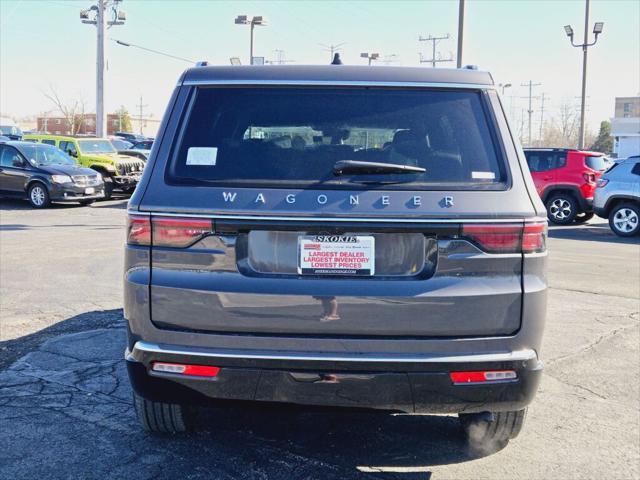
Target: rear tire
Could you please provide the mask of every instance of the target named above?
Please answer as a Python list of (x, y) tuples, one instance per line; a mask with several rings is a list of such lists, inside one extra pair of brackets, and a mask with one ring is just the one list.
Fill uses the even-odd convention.
[(560, 225), (567, 225), (573, 222), (577, 215), (577, 203), (575, 199), (571, 194), (563, 193), (559, 193), (551, 196), (548, 200), (546, 204), (549, 219), (552, 223)]
[(459, 420), (466, 434), (469, 443), (473, 448), (485, 450), (498, 450), (506, 446), (509, 440), (517, 437), (521, 430), (523, 425), (527, 410), (526, 409), (515, 411), (475, 414), (459, 414)]
[(40, 209), (48, 207), (51, 203), (49, 193), (47, 187), (43, 184), (39, 182), (35, 182), (29, 187), (28, 194), (28, 198), (30, 203), (33, 208)]
[(178, 404), (150, 401), (140, 396), (134, 392), (134, 405), (137, 416), (145, 431), (156, 433), (167, 433), (172, 434), (186, 432), (188, 429), (186, 419), (186, 410), (185, 406)]
[(583, 212), (576, 216), (575, 221), (576, 223), (581, 224), (582, 224), (587, 222), (595, 216), (594, 212)]
[(614, 207), (609, 214), (609, 224), (612, 231), (617, 235), (623, 237), (630, 237), (640, 233), (640, 208), (638, 205), (631, 203), (623, 203)]

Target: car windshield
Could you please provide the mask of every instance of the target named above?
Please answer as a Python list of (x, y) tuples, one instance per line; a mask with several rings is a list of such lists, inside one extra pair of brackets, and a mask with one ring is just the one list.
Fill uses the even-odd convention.
[[(169, 176), (183, 183), (209, 183), (229, 185), (267, 185), (277, 187), (307, 186), (312, 184), (320, 188), (361, 188), (364, 183), (389, 185), (393, 189), (430, 187), (435, 185), (460, 186), (467, 188), (500, 188), (506, 177), (504, 165), (495, 148), (480, 92), (469, 90), (358, 88), (200, 88), (190, 113), (182, 141), (169, 167)], [(417, 167), (420, 172), (410, 175), (398, 173), (398, 169), (365, 169), (349, 174), (334, 175), (334, 166), (341, 161), (373, 162)]]
[(605, 156), (587, 156), (585, 159), (586, 165), (591, 169), (600, 171), (605, 170), (610, 165)]
[(111, 144), (118, 150), (126, 150), (131, 148), (133, 144), (127, 141), (118, 139), (113, 139), (115, 140), (111, 140)]
[(32, 165), (36, 166), (59, 165), (75, 165), (76, 161), (61, 150), (53, 146), (42, 144), (29, 144), (27, 145), (22, 145), (21, 150)]
[(1, 134), (6, 135), (21, 135), (22, 131), (21, 133), (21, 129), (15, 126), (0, 126), (0, 130)]
[(116, 150), (109, 140), (97, 139), (93, 139), (89, 140), (78, 140), (79, 147), (81, 152), (85, 154), (90, 153), (116, 153)]

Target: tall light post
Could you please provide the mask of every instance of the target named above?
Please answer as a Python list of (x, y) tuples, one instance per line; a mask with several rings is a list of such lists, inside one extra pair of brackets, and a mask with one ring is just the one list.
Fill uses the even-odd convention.
[(505, 93), (505, 89), (508, 88), (512, 87), (512, 85), (511, 83), (507, 83), (505, 84), (499, 84), (498, 87), (501, 88), (501, 93), (503, 97)]
[(582, 44), (578, 44), (574, 43), (574, 32), (571, 26), (569, 25), (564, 26), (565, 33), (570, 39), (572, 46), (582, 48), (583, 52), (582, 92), (581, 95), (581, 108), (580, 123), (578, 143), (578, 149), (584, 149), (585, 123), (585, 113), (586, 91), (587, 61), (587, 49), (597, 43), (598, 36), (602, 33), (604, 22), (595, 22), (593, 30), (594, 36), (594, 41), (590, 43), (588, 41), (589, 13), (590, 0), (586, 0), (585, 15), (584, 40)]
[[(82, 23), (95, 25), (97, 34), (96, 79), (96, 135), (100, 137), (107, 135), (106, 120), (106, 113), (104, 107), (104, 87), (105, 39), (105, 25), (109, 28), (115, 25), (124, 25), (126, 18), (125, 12), (118, 10), (118, 5), (123, 0), (98, 0), (96, 5), (93, 5), (88, 9), (80, 11), (80, 18)], [(112, 20), (106, 20), (108, 8), (112, 14)]]
[(250, 20), (247, 15), (238, 15), (235, 19), (234, 23), (240, 25), (250, 25), (250, 65), (254, 65), (253, 58), (254, 30), (255, 26), (267, 26), (266, 18), (262, 16), (253, 16)]
[(379, 59), (380, 55), (379, 53), (369, 53), (363, 52), (365, 53), (361, 53), (360, 56), (362, 58), (367, 58), (368, 60), (368, 65), (371, 66), (372, 62), (372, 61), (377, 60)]

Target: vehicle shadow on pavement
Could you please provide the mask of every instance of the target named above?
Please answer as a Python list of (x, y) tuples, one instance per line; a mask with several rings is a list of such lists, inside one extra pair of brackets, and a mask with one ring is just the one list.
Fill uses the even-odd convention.
[[(9, 478), (121, 478), (134, 475), (138, 478), (258, 478), (281, 479), (313, 478), (336, 479), (370, 477), (384, 472), (384, 478), (429, 478), (431, 466), (470, 461), (494, 453), (473, 451), (467, 444), (456, 418), (443, 416), (408, 416), (365, 411), (265, 405), (246, 405), (195, 409), (196, 431), (191, 434), (156, 436), (144, 432), (135, 417), (123, 355), (125, 332), (121, 309), (83, 313), (33, 334), (0, 343), (0, 424), (11, 425), (0, 437), (0, 462)], [(47, 438), (47, 448), (39, 448), (42, 438)]]
[(553, 226), (549, 228), (548, 235), (550, 238), (554, 238), (570, 240), (588, 241), (627, 244), (640, 244), (640, 237), (620, 237), (614, 234), (610, 229), (607, 223), (594, 224), (590, 223), (583, 225), (557, 226)]

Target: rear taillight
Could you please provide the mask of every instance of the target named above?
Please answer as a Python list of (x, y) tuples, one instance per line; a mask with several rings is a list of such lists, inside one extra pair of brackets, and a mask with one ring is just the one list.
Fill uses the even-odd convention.
[(601, 178), (597, 181), (596, 188), (601, 188), (605, 186), (610, 182), (608, 181), (610, 180)]
[(164, 247), (183, 248), (188, 247), (204, 236), (213, 233), (213, 221), (210, 219), (190, 218), (186, 217), (149, 217), (138, 215), (129, 215), (127, 222), (127, 243), (133, 245), (157, 246)]
[(188, 247), (204, 236), (213, 233), (213, 223), (211, 219), (188, 218), (168, 217), (152, 217), (152, 242), (153, 246), (181, 248)]
[(133, 245), (151, 245), (151, 224), (149, 216), (145, 216), (129, 215), (127, 219), (127, 243)]
[(492, 253), (524, 253), (541, 252), (546, 249), (546, 239), (547, 225), (546, 221), (521, 224), (464, 224), (462, 230), (462, 235), (472, 241), (485, 251)]
[(583, 173), (583, 176), (586, 182), (590, 184), (595, 184), (596, 182), (596, 178), (595, 174), (591, 173)]

